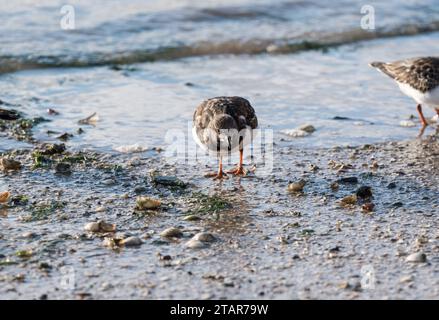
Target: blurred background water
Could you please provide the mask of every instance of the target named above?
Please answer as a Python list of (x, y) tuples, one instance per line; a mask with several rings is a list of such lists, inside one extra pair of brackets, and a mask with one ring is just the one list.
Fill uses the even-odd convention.
[[(439, 0), (381, 1), (300, 1), (238, 0), (208, 1), (190, 0), (68, 1), (75, 8), (75, 30), (64, 30), (60, 27), (62, 0), (18, 0), (0, 3), (0, 99), (17, 105), (17, 109), (33, 116), (44, 116), (53, 120), (37, 127), (35, 136), (44, 141), (54, 140), (54, 136), (47, 136), (47, 130), (75, 133), (79, 126), (77, 121), (96, 111), (100, 118), (95, 126), (82, 126), (86, 133), (74, 137), (67, 143), (76, 148), (90, 147), (109, 151), (119, 146), (137, 144), (147, 147), (164, 145), (163, 137), (168, 129), (182, 129), (185, 133), (195, 107), (205, 98), (222, 95), (239, 95), (249, 99), (257, 111), (261, 127), (274, 129), (275, 133), (293, 145), (311, 147), (367, 143), (415, 137), (418, 129), (402, 127), (398, 124), (416, 112), (414, 102), (400, 93), (394, 83), (367, 65), (373, 60), (394, 60), (417, 56), (438, 55), (439, 43)], [(293, 139), (282, 135), (282, 130), (296, 127), (305, 123), (313, 124), (318, 130), (309, 137)], [(367, 4), (375, 8), (375, 31), (361, 30), (361, 7)], [(0, 136), (0, 150), (16, 147), (16, 143)], [(46, 116), (47, 107), (60, 111), (60, 116)], [(334, 120), (335, 116), (350, 117), (351, 121)]]

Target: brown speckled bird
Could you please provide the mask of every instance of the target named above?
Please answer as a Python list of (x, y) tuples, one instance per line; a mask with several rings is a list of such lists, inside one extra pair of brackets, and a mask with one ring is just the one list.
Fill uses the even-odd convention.
[(223, 171), (222, 160), (223, 155), (239, 150), (240, 156), (239, 163), (236, 169), (228, 172), (237, 175), (245, 175), (246, 171), (243, 167), (243, 152), (244, 146), (250, 142), (253, 134), (253, 129), (257, 128), (258, 122), (255, 111), (247, 99), (239, 97), (217, 97), (206, 100), (199, 105), (194, 112), (192, 133), (195, 140), (199, 146), (211, 153), (215, 153), (219, 159), (219, 165), (218, 172), (213, 174), (207, 174), (217, 179), (221, 179), (227, 176)]
[(411, 97), (418, 103), (417, 108), (422, 125), (421, 134), (428, 124), (422, 112), (422, 105), (426, 104), (434, 108), (439, 116), (439, 57), (424, 57), (422, 58), (415, 58), (388, 63), (378, 62), (374, 62), (370, 64), (372, 67), (376, 68), (396, 81), (402, 92)]

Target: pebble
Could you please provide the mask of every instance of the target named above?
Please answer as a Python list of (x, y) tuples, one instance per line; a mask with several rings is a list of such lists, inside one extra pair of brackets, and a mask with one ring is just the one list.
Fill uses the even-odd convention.
[(4, 171), (12, 170), (10, 171), (12, 171), (21, 169), (22, 165), (21, 166), (21, 162), (11, 159), (5, 158), (1, 158), (0, 161), (0, 165)]
[(400, 278), (399, 282), (401, 283), (405, 283), (412, 282), (414, 279), (412, 275), (407, 275), (409, 276), (404, 276)]
[(104, 185), (111, 186), (109, 185), (114, 185), (116, 183), (115, 179), (109, 178), (104, 180), (103, 179), (102, 184)]
[(102, 220), (100, 220), (96, 222), (91, 222), (85, 225), (84, 230), (92, 232), (113, 232), (116, 230), (116, 226), (117, 225), (108, 223)]
[(106, 210), (107, 209), (103, 206), (100, 206), (96, 208), (95, 211), (95, 212), (100, 213), (101, 212), (105, 212)]
[(356, 177), (344, 177), (339, 179), (336, 181), (340, 184), (354, 184), (358, 183), (358, 178)]
[(416, 253), (411, 254), (406, 258), (406, 262), (421, 263), (426, 262), (427, 258), (425, 254), (420, 252), (418, 252)]
[(143, 242), (140, 238), (135, 236), (130, 236), (132, 237), (129, 237), (120, 241), (120, 244), (126, 246), (139, 246), (144, 243)]
[(189, 215), (187, 216), (186, 216), (182, 219), (185, 221), (197, 221), (202, 219), (199, 216), (195, 215)]
[(134, 188), (134, 193), (138, 195), (139, 195), (146, 192), (147, 190), (147, 188), (143, 186), (138, 186)]
[(343, 205), (353, 205), (357, 204), (357, 200), (358, 200), (356, 195), (355, 194), (344, 197), (340, 201), (340, 203)]
[(362, 210), (366, 212), (372, 212), (374, 210), (375, 206), (374, 204), (369, 202), (370, 203), (366, 203), (362, 205)]
[(55, 172), (58, 174), (61, 174), (68, 175), (72, 173), (71, 169), (71, 165), (67, 163), (61, 163), (63, 162), (56, 164), (55, 168)]
[(139, 153), (147, 151), (147, 147), (136, 143), (137, 144), (129, 145), (125, 145), (114, 148), (114, 150), (115, 150), (122, 153)]
[(33, 238), (37, 236), (37, 234), (29, 231), (30, 232), (26, 232), (24, 233), (19, 237), (24, 238)]
[(203, 242), (199, 240), (194, 239), (190, 239), (185, 245), (187, 248), (194, 249), (201, 249), (206, 247), (206, 244)]
[(392, 189), (396, 188), (396, 183), (392, 182), (388, 184), (387, 187), (388, 189)]
[(156, 209), (161, 205), (161, 201), (147, 197), (142, 196), (138, 196), (136, 200), (136, 209), (142, 210), (149, 209)]
[(400, 121), (399, 125), (403, 127), (415, 127), (416, 125), (416, 123), (410, 120), (402, 120), (404, 121)]
[(297, 129), (300, 130), (304, 131), (308, 133), (312, 133), (316, 131), (316, 129), (313, 125), (309, 124), (306, 124), (302, 125)]
[(367, 186), (361, 186), (361, 187), (357, 189), (356, 194), (358, 198), (367, 199), (372, 197), (372, 191), (371, 187)]
[(294, 182), (289, 184), (288, 187), (288, 191), (297, 193), (298, 192), (302, 192), (305, 185), (306, 185), (306, 181), (302, 180), (297, 181), (299, 182)]
[(166, 229), (160, 233), (160, 236), (165, 237), (181, 237), (183, 235), (182, 231), (178, 228), (172, 227)]
[(305, 137), (310, 135), (310, 133), (303, 130), (295, 129), (290, 129), (281, 131), (283, 133), (291, 137), (296, 138)]
[(215, 236), (213, 234), (206, 232), (200, 232), (193, 236), (192, 240), (195, 240), (203, 242), (212, 242), (216, 240)]

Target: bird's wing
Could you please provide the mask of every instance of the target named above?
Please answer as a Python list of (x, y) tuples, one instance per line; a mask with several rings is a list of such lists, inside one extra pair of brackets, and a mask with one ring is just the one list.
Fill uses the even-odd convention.
[(414, 88), (422, 92), (430, 91), (439, 85), (439, 58), (431, 57), (427, 57), (423, 58), (418, 58), (398, 61), (390, 63), (385, 63), (375, 62), (370, 65), (375, 67), (398, 82), (408, 84)]

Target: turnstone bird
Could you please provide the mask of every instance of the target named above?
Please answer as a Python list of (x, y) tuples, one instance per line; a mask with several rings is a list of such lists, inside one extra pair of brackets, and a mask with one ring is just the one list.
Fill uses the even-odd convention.
[(258, 122), (255, 112), (249, 101), (243, 98), (234, 96), (236, 97), (218, 97), (209, 99), (203, 102), (196, 108), (193, 118), (193, 127), (192, 132), (194, 139), (201, 148), (217, 155), (219, 162), (218, 172), (206, 175), (219, 180), (227, 176), (223, 171), (222, 160), (223, 155), (239, 150), (240, 154), (239, 164), (236, 169), (228, 172), (237, 175), (245, 175), (246, 171), (243, 167), (243, 152), (244, 146), (250, 142), (252, 137), (253, 129), (257, 128)]
[(422, 125), (421, 135), (428, 123), (422, 113), (422, 105), (428, 105), (434, 108), (439, 116), (439, 57), (422, 57), (388, 63), (378, 62), (371, 63), (370, 66), (377, 68), (380, 71), (389, 76), (397, 82), (402, 92), (411, 97), (418, 103), (417, 108)]

